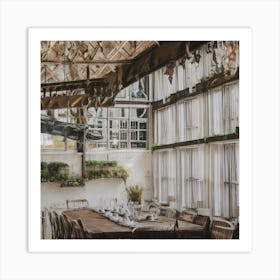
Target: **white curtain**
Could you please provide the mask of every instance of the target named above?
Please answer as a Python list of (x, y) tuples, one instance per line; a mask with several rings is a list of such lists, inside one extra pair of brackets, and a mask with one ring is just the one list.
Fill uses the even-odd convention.
[(214, 88), (209, 91), (208, 99), (209, 113), (209, 135), (211, 136), (216, 135), (223, 134), (223, 113), (222, 92), (222, 87), (216, 87), (218, 88)]
[(207, 200), (208, 193), (205, 187), (204, 176), (204, 146), (199, 144), (199, 147), (182, 149), (180, 152), (181, 173), (180, 176), (182, 193), (181, 200), (181, 207), (197, 207), (198, 205), (206, 207), (208, 203), (208, 198)]
[(235, 83), (227, 85), (223, 88), (223, 113), (224, 129), (224, 133), (227, 134), (235, 132), (237, 126), (238, 128), (239, 124), (239, 84), (240, 83), (236, 82)]
[(212, 52), (208, 52), (208, 44), (204, 44), (206, 45), (203, 45), (201, 49), (202, 49), (201, 54), (201, 58), (203, 66), (203, 77), (210, 77), (211, 75), (211, 70), (213, 66), (214, 61), (213, 60), (213, 54)]
[(186, 82), (186, 70), (182, 65), (178, 65), (177, 68), (177, 81), (178, 85), (177, 86), (177, 90), (180, 91), (186, 88), (187, 87)]
[(166, 108), (156, 111), (155, 111), (154, 115), (155, 119), (154, 126), (155, 124), (154, 135), (155, 143), (160, 145), (161, 144), (167, 144), (176, 142), (176, 109), (175, 105), (173, 105)]
[(215, 144), (210, 144), (209, 165), (209, 183), (211, 191), (211, 198), (213, 213), (214, 216), (221, 216), (222, 214), (222, 190), (223, 190), (222, 186), (224, 185), (223, 176), (223, 145)]
[(170, 197), (175, 198), (175, 202), (179, 209), (182, 207), (188, 207), (211, 208), (214, 216), (231, 217), (238, 217), (239, 213), (239, 147), (238, 140), (234, 142), (205, 144), (180, 148), (176, 150), (153, 151), (154, 197), (158, 199), (162, 202), (168, 202)]
[(186, 128), (185, 111), (185, 102), (182, 102), (177, 104), (178, 123), (178, 141), (183, 142), (181, 141), (185, 141), (186, 137)]
[[(164, 74), (166, 70), (166, 65), (150, 74), (149, 77), (150, 93), (153, 93), (153, 101), (163, 100), (164, 104), (166, 100), (171, 94), (184, 89), (189, 88), (190, 92), (193, 92), (192, 88), (196, 86), (197, 83), (201, 82), (201, 78), (208, 78), (212, 76), (216, 70), (216, 63), (213, 58), (214, 54), (215, 54), (218, 67), (227, 69), (229, 68), (228, 63), (234, 63), (234, 67), (235, 71), (238, 66), (239, 56), (239, 52), (237, 47), (236, 52), (236, 58), (234, 62), (229, 60), (226, 56), (226, 44), (222, 41), (217, 42), (218, 48), (209, 50), (208, 47), (208, 43), (203, 45), (197, 50), (197, 54), (199, 54), (200, 58), (198, 63), (192, 58), (186, 60), (183, 67), (180, 63), (181, 59), (177, 60), (174, 69), (173, 79), (171, 85), (167, 75)], [(135, 85), (130, 86), (130, 91), (138, 88), (138, 83), (135, 83)]]
[(224, 202), (228, 202), (228, 206), (225, 207), (223, 215), (230, 217), (235, 217), (238, 215), (239, 199), (239, 146), (236, 144), (226, 144), (224, 147), (224, 184)]
[(154, 187), (154, 197), (158, 199), (161, 202), (169, 202), (169, 197), (178, 197), (176, 189), (176, 150), (169, 150), (167, 151), (158, 151), (153, 153), (153, 157)]
[(199, 96), (192, 99), (189, 99), (183, 102), (177, 104), (178, 126), (178, 137), (177, 137), (179, 141), (184, 141), (198, 139), (204, 137), (204, 96)]
[(239, 197), (239, 148), (238, 143), (231, 143), (229, 144), (210, 144), (209, 167), (210, 172), (209, 175), (209, 184), (212, 191), (212, 201), (213, 213), (215, 216), (232, 217), (238, 217)]

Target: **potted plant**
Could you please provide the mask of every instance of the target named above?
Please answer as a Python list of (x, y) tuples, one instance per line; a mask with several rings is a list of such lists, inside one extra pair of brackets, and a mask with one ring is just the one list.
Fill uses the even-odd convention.
[(127, 193), (129, 203), (130, 202), (132, 202), (141, 204), (141, 199), (144, 188), (142, 186), (136, 185), (134, 186), (130, 186), (125, 188), (126, 193)]

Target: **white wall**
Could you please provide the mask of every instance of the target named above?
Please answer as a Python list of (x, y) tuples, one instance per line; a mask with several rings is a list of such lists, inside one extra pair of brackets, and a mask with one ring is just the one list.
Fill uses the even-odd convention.
[(96, 151), (87, 154), (87, 160), (105, 160), (114, 161), (114, 160), (118, 161), (118, 164), (124, 167), (127, 171), (129, 175), (127, 179), (126, 186), (138, 184), (144, 187), (143, 199), (151, 199), (153, 194), (152, 189), (152, 154), (150, 150), (114, 150), (112, 149), (107, 152), (103, 151)]
[(110, 202), (113, 198), (117, 197), (119, 199), (124, 196), (124, 184), (122, 179), (103, 179), (93, 180), (86, 182), (85, 186), (81, 187), (65, 187), (61, 188), (59, 183), (41, 183), (41, 208), (66, 208), (66, 200), (85, 198), (89, 201), (90, 206), (94, 207), (99, 205), (101, 199)]
[[(62, 208), (66, 207), (66, 200), (84, 198), (88, 199), (90, 206), (97, 206), (100, 202), (101, 199), (108, 202), (114, 198), (121, 200), (126, 200), (125, 186), (138, 184), (143, 186), (144, 188), (142, 199), (152, 199), (151, 156), (151, 151), (145, 150), (110, 150), (109, 152), (105, 151), (98, 151), (88, 154), (87, 155), (87, 160), (115, 160), (128, 171), (129, 176), (125, 184), (122, 179), (113, 178), (107, 179), (99, 179), (87, 181), (84, 187), (65, 187), (61, 188), (59, 183), (41, 183), (41, 208), (48, 208), (53, 207), (58, 208)], [(50, 162), (51, 161), (61, 161), (69, 164), (71, 172), (78, 174), (81, 169), (81, 155), (76, 153), (65, 152), (45, 153), (41, 155), (42, 161)]]

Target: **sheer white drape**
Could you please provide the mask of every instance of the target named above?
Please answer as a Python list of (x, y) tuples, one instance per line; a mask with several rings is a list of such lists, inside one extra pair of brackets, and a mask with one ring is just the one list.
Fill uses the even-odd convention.
[(176, 189), (176, 150), (169, 150), (167, 151), (153, 152), (153, 157), (154, 179), (154, 197), (159, 199), (160, 202), (169, 202), (169, 198), (172, 197), (176, 198), (178, 195)]
[[(217, 43), (217, 48), (209, 50), (208, 43), (202, 45), (195, 54), (201, 56), (197, 62), (193, 57), (185, 61), (183, 65), (180, 59), (175, 62), (173, 78), (171, 85), (168, 79), (168, 76), (164, 74), (166, 70), (165, 66), (157, 70), (149, 75), (150, 83), (155, 101), (161, 100), (165, 103), (166, 100), (171, 94), (184, 89), (189, 88), (191, 94), (195, 89), (196, 84), (202, 81), (202, 79), (207, 79), (214, 76), (214, 72), (219, 71), (223, 68), (228, 71), (233, 75), (235, 72), (239, 64), (239, 54), (238, 47), (236, 48), (235, 53), (236, 58), (231, 62), (227, 56), (227, 51), (226, 46), (227, 42), (219, 41)], [(214, 55), (216, 60), (214, 62)]]
[(182, 191), (181, 202), (181, 207), (197, 207), (199, 203), (199, 205), (203, 205), (204, 207), (208, 206), (207, 203), (208, 199), (207, 198), (208, 193), (205, 188), (206, 186), (204, 180), (204, 145), (200, 145), (197, 147), (187, 148), (180, 150), (180, 156), (181, 170), (180, 179)]
[(231, 143), (229, 144), (210, 144), (209, 165), (209, 184), (212, 191), (212, 201), (213, 213), (215, 216), (232, 217), (238, 217), (239, 197), (239, 147), (238, 143)]
[(155, 126), (154, 135), (155, 143), (160, 145), (163, 144), (167, 144), (176, 142), (176, 108), (174, 105), (154, 112), (154, 128)]
[[(167, 202), (170, 196), (175, 197), (178, 207), (204, 207), (213, 209), (213, 216), (237, 217), (239, 206), (239, 151), (238, 140), (229, 142), (221, 142), (182, 147), (170, 150), (153, 151), (154, 197)], [(230, 134), (236, 132), (236, 127), (239, 127), (239, 81), (209, 89), (207, 93), (196, 95), (177, 102), (167, 107), (154, 111), (154, 143), (160, 145), (199, 139), (210, 136)], [(218, 49), (208, 48), (208, 44), (203, 45), (197, 52), (200, 56), (199, 63), (192, 59), (186, 60), (182, 66), (180, 59), (176, 63), (172, 84), (168, 81), (168, 76), (164, 74), (167, 68), (163, 67), (149, 75), (149, 84), (152, 89), (153, 101), (161, 100), (165, 103), (168, 97), (173, 93), (189, 88), (190, 92), (202, 79), (211, 77), (218, 68), (225, 68), (227, 61), (225, 49), (226, 42), (217, 42)]]
[(239, 124), (239, 87), (237, 82), (227, 85), (223, 87), (219, 87), (211, 89), (208, 94), (209, 122), (209, 136), (225, 134), (234, 133)]
[(226, 134), (235, 132), (236, 127), (240, 126), (239, 125), (239, 84), (235, 82), (235, 83), (227, 85), (224, 86), (223, 91), (223, 115), (224, 133)]
[(224, 207), (224, 215), (228, 217), (235, 217), (238, 215), (239, 199), (239, 146), (236, 144), (228, 144), (224, 146), (224, 200), (227, 201), (228, 199), (228, 207)]
[(238, 217), (239, 213), (239, 145), (237, 141), (229, 143), (205, 144), (176, 149), (176, 150), (153, 151), (154, 192), (154, 197), (158, 199), (162, 202), (168, 202), (170, 197), (175, 198), (178, 208), (185, 207), (190, 207), (211, 208), (214, 216), (233, 217)]
[(206, 44), (202, 46), (201, 51), (201, 57), (203, 73), (203, 77), (210, 77), (212, 75), (211, 71), (213, 67), (214, 63), (213, 58), (213, 53), (208, 51), (208, 44)]
[(172, 81), (172, 84), (170, 84), (169, 80), (167, 75), (164, 74), (166, 69), (164, 68), (166, 67), (163, 67), (158, 70), (152, 73), (151, 78), (153, 81), (153, 85), (154, 101), (161, 100), (161, 98), (165, 104), (166, 99), (170, 96), (170, 94), (177, 92), (176, 91), (176, 82)]
[(189, 88), (192, 93), (192, 88), (196, 86), (196, 84), (200, 82), (203, 77), (209, 77), (211, 73), (211, 69), (213, 66), (213, 53), (207, 53), (208, 47), (205, 43), (198, 51), (200, 57), (199, 62), (196, 62), (192, 59), (186, 60), (183, 66), (180, 60), (176, 61), (174, 69), (173, 79), (171, 85), (168, 79), (168, 76), (164, 74), (166, 70), (165, 66), (159, 69), (152, 73), (149, 77), (153, 91), (154, 101), (157, 101), (163, 99), (163, 103), (172, 93), (188, 88)]
[(218, 88), (211, 89), (209, 92), (208, 98), (209, 116), (209, 135), (211, 136), (216, 135), (223, 134), (223, 118), (222, 97), (222, 87), (218, 87)]
[(204, 96), (201, 95), (191, 99), (186, 100), (177, 104), (178, 126), (178, 133), (177, 137), (178, 141), (184, 141), (196, 139), (203, 138), (205, 134), (205, 127), (204, 116), (205, 112)]
[[(191, 99), (188, 99), (179, 103), (171, 105), (166, 108), (155, 111), (154, 116), (155, 138), (158, 144), (166, 144), (178, 141), (184, 141), (202, 138), (206, 136), (224, 135), (237, 132), (235, 128), (239, 126), (239, 90), (238, 83), (236, 82), (224, 86), (211, 89), (207, 96), (203, 95), (199, 95)], [(177, 125), (179, 129), (175, 129)]]

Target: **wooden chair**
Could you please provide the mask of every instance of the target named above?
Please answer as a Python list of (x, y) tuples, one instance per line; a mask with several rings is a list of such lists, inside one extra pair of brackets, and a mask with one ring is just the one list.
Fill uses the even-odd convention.
[(222, 218), (213, 218), (213, 222), (212, 220), (210, 235), (211, 239), (232, 239), (235, 229), (235, 228), (234, 224), (227, 220)]
[(209, 229), (210, 223), (210, 218), (209, 216), (197, 215), (196, 215), (194, 219), (194, 223), (202, 226), (206, 228), (207, 226)]
[(90, 234), (89, 233), (82, 222), (81, 219), (77, 219), (77, 221), (80, 227), (82, 232), (83, 238), (88, 239), (90, 238)]
[(52, 239), (56, 239), (58, 234), (57, 233), (57, 228), (56, 224), (55, 219), (51, 211), (49, 211), (48, 214), (50, 225), (51, 225)]
[(66, 215), (64, 214), (62, 214), (63, 221), (64, 223), (64, 227), (66, 230), (66, 237), (67, 239), (71, 239), (72, 238), (73, 228), (72, 230), (72, 225), (70, 221)]
[(60, 234), (62, 239), (67, 239), (68, 234), (67, 229), (67, 227), (64, 220), (64, 217), (61, 215), (58, 216), (60, 227), (61, 234), (60, 232)]
[(89, 239), (91, 238), (90, 234), (84, 226), (80, 218), (76, 220), (72, 220), (71, 223), (71, 230), (72, 234), (71, 235), (71, 239)]
[(86, 208), (90, 205), (89, 204), (87, 199), (77, 199), (73, 200), (66, 200), (67, 209), (73, 209)]
[(178, 220), (184, 220), (191, 223), (194, 223), (195, 218), (197, 215), (197, 213), (195, 209), (191, 208), (183, 208), (178, 218)]
[(56, 229), (55, 236), (56, 234), (55, 239), (64, 239), (64, 229), (61, 223), (60, 217), (59, 216), (56, 211), (53, 211), (53, 214), (55, 226)]
[(67, 217), (65, 214), (62, 214), (58, 217), (60, 218), (61, 228), (63, 229), (62, 231), (64, 240), (65, 239), (71, 239), (72, 235), (72, 226)]
[(203, 228), (204, 236), (205, 238), (209, 238), (210, 232), (210, 217), (208, 216), (200, 215), (196, 215), (194, 219), (194, 224), (201, 225)]
[(77, 220), (72, 220), (71, 223), (72, 229), (72, 233), (71, 238), (74, 239), (85, 239), (83, 230)]
[(171, 218), (175, 218), (176, 216), (176, 209), (168, 207), (166, 210), (165, 215), (167, 217)]

